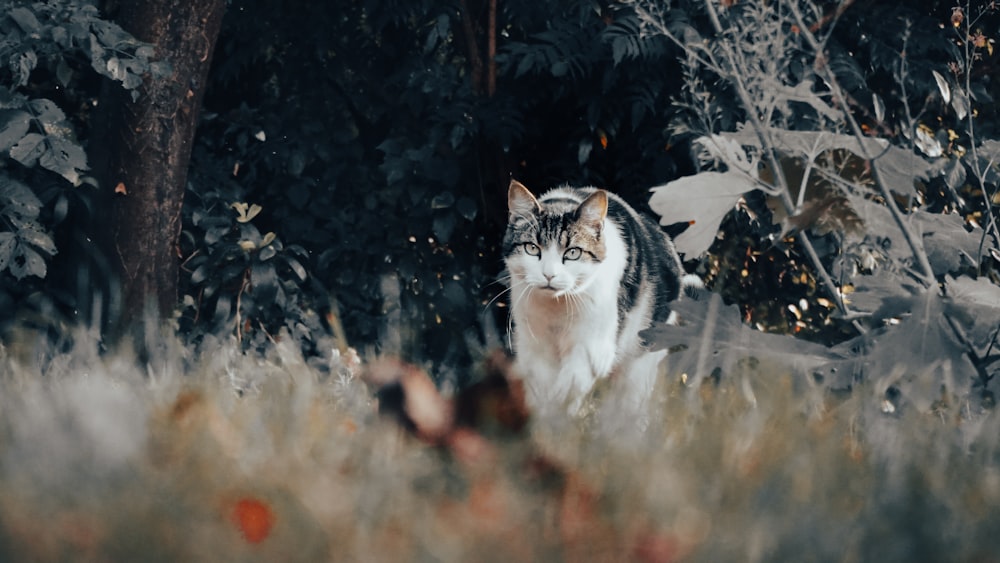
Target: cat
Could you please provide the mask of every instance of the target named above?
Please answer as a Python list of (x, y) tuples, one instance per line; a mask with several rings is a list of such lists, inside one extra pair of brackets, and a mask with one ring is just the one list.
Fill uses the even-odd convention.
[(564, 406), (570, 414), (577, 414), (598, 381), (610, 377), (623, 383), (632, 407), (640, 408), (652, 391), (659, 363), (667, 351), (649, 352), (639, 333), (655, 322), (667, 322), (671, 316), (670, 303), (680, 297), (684, 270), (671, 240), (653, 221), (643, 217), (617, 195), (593, 187), (552, 189), (537, 199), (526, 186), (512, 179), (508, 192), (508, 223), (502, 244), (510, 287), (511, 343), (515, 358), (515, 370), (524, 380), (529, 405), (533, 410)]

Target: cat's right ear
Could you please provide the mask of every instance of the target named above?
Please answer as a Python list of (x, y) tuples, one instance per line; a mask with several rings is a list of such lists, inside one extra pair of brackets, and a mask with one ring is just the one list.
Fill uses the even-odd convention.
[(542, 210), (537, 200), (529, 190), (522, 184), (516, 180), (512, 179), (508, 191), (508, 207), (510, 219), (531, 217), (536, 215)]

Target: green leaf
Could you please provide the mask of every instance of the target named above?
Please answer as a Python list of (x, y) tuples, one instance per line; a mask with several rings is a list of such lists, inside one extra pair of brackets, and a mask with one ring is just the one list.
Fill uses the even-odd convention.
[(64, 87), (68, 87), (73, 77), (73, 72), (64, 58), (61, 57), (57, 63), (55, 73), (56, 71), (56, 78), (60, 85)]
[(54, 205), (53, 212), (53, 224), (56, 225), (60, 224), (66, 217), (68, 215), (69, 205), (68, 199), (64, 193), (60, 193)]
[(45, 149), (43, 142), (45, 138), (43, 135), (36, 133), (29, 133), (22, 138), (19, 142), (10, 149), (10, 157), (25, 166), (30, 167), (34, 167), (40, 156), (44, 153)]
[(451, 207), (455, 202), (454, 194), (450, 192), (441, 192), (432, 199), (431, 206), (432, 209), (446, 209)]
[(286, 256), (285, 259), (286, 262), (293, 271), (300, 281), (305, 281), (307, 277), (307, 273), (305, 269), (299, 261), (292, 257)]
[(455, 207), (461, 216), (470, 222), (475, 219), (478, 212), (478, 208), (475, 201), (471, 198), (467, 196), (463, 196), (458, 199)]
[(11, 110), (5, 109), (0, 111), (0, 150), (5, 152), (21, 140), (23, 139), (29, 128), (31, 116), (26, 112), (18, 110)]
[(57, 249), (55, 244), (49, 235), (39, 230), (28, 228), (17, 231), (17, 236), (22, 244), (26, 243), (37, 249), (50, 255), (51, 256), (57, 254)]
[(263, 262), (269, 260), (274, 257), (277, 253), (276, 247), (268, 245), (261, 248), (258, 254), (259, 260)]
[(25, 86), (28, 82), (31, 73), (37, 65), (37, 55), (32, 49), (15, 55), (16, 65), (12, 59), (11, 69), (15, 76), (14, 83), (16, 87)]
[(39, 199), (30, 188), (19, 182), (0, 175), (0, 179), (7, 180), (0, 185), (0, 215), (4, 215), (10, 220), (17, 216), (30, 222), (34, 221), (38, 216), (42, 205)]
[(13, 233), (7, 232), (0, 232), (0, 272), (8, 268), (9, 264), (11, 264), (14, 258), (14, 252), (17, 245), (16, 239)]
[(455, 216), (450, 213), (445, 213), (434, 218), (432, 228), (434, 234), (440, 243), (444, 244), (448, 243), (455, 227)]
[(189, 282), (193, 285), (199, 285), (207, 279), (209, 270), (208, 264), (204, 263), (194, 270), (189, 278)]
[(28, 104), (31, 109), (34, 113), (36, 118), (45, 125), (56, 124), (61, 124), (66, 121), (66, 116), (62, 109), (54, 102), (45, 98), (31, 99)]
[(23, 245), (18, 245), (18, 249), (15, 253), (15, 259), (9, 263), (9, 270), (14, 277), (19, 280), (29, 276), (34, 276), (40, 278), (44, 278), (47, 273), (47, 267), (45, 261), (40, 254), (31, 248)]
[(81, 146), (67, 139), (50, 135), (47, 139), (48, 149), (40, 156), (38, 161), (41, 166), (60, 175), (75, 186), (80, 185), (80, 171), (88, 169), (85, 153)]
[(38, 33), (41, 29), (41, 25), (32, 11), (24, 7), (19, 7), (11, 9), (8, 15), (26, 34)]

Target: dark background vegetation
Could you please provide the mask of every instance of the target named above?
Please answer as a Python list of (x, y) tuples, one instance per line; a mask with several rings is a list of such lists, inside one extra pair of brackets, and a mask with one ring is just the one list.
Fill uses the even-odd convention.
[[(171, 223), (124, 225), (133, 212), (114, 211), (142, 185), (118, 185), (106, 168), (110, 143), (109, 122), (158, 89), (156, 77), (187, 64), (178, 58), (167, 71), (156, 67), (158, 56), (99, 26), (116, 19), (127, 29), (138, 18), (113, 1), (88, 12), (86, 2), (9, 3), (37, 16), (33, 23), (20, 10), (4, 17), (4, 96), (52, 100), (66, 117), (57, 124), (90, 155), (94, 179), (81, 155), (69, 155), (64, 169), (13, 156), (4, 162), (4, 182), (27, 187), (32, 194), (4, 189), (5, 232), (17, 233), (0, 258), (0, 306), (7, 330), (28, 323), (58, 336), (76, 322), (115, 324), (118, 317), (139, 318), (144, 299), (177, 305), (179, 328), (195, 342), (210, 332), (235, 335), (245, 348), (264, 348), (285, 329), (307, 351), (314, 351), (320, 335), (341, 330), (352, 347), (397, 353), (438, 366), (439, 376), (463, 383), (462, 369), (506, 322), (502, 305), (498, 243), (506, 219), (505, 192), (512, 176), (538, 191), (564, 183), (607, 187), (647, 210), (648, 188), (696, 171), (689, 140), (705, 132), (691, 129), (690, 109), (672, 103), (684, 93), (683, 50), (662, 36), (643, 35), (632, 6), (609, 1), (546, 2), (511, 0), (301, 2), (271, 0), (227, 2), (213, 56), (199, 50), (193, 65), (212, 63), (204, 80), (194, 72), (170, 93), (203, 102), (179, 111), (198, 124), (183, 185), (150, 195), (153, 202), (183, 194), (182, 226)], [(830, 43), (839, 76), (854, 97), (856, 117), (878, 136), (904, 143), (899, 117), (905, 104), (925, 110), (920, 119), (941, 136), (954, 126), (927, 102), (937, 90), (930, 70), (946, 75), (961, 50), (951, 23), (953, 3), (858, 1), (847, 5)], [(770, 222), (757, 220), (768, 208), (752, 198), (723, 222), (723, 234), (707, 257), (692, 257), (687, 266), (742, 309), (745, 320), (763, 329), (799, 333), (829, 345), (854, 334), (828, 305), (790, 312), (786, 304), (824, 297), (795, 246), (769, 243)], [(179, 272), (178, 285), (155, 281), (130, 299), (128, 278), (114, 263), (122, 242), (149, 230)], [(995, 57), (984, 54), (972, 77), (979, 135), (995, 132)], [(708, 107), (717, 130), (731, 130), (746, 118), (729, 85), (718, 81)], [(680, 1), (667, 14), (669, 21), (713, 34), (702, 3)], [(67, 12), (86, 28), (59, 44), (53, 34)], [(996, 31), (997, 15), (983, 2), (977, 24), (989, 35)], [(109, 44), (130, 56), (128, 73), (109, 66)], [(27, 205), (31, 230), (52, 238), (33, 242), (16, 210)], [(895, 74), (903, 49), (910, 68), (903, 92)], [(884, 100), (886, 118), (877, 121), (869, 108), (873, 93)], [(30, 130), (56, 136), (36, 113)], [(146, 202), (152, 220), (175, 212)], [(944, 188), (928, 185), (927, 200), (940, 202)], [(3, 141), (18, 142), (17, 129), (8, 124)], [(17, 100), (3, 105), (8, 118), (20, 111)]]

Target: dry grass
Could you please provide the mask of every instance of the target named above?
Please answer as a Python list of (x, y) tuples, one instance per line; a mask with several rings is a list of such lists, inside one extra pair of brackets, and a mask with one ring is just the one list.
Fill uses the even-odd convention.
[[(417, 369), (384, 363), (370, 369), (335, 358), (308, 364), (286, 346), (265, 359), (242, 356), (231, 344), (217, 343), (196, 359), (177, 345), (164, 345), (161, 355), (143, 370), (127, 355), (100, 357), (85, 343), (64, 354), (3, 353), (0, 394), (0, 560), (19, 561), (677, 561), (996, 561), (1000, 552), (1000, 425), (994, 412), (963, 416), (956, 412), (882, 414), (873, 392), (860, 387), (849, 397), (833, 397), (785, 373), (780, 366), (758, 366), (691, 390), (669, 375), (648, 431), (639, 433), (629, 414), (600, 412), (585, 421), (536, 420), (524, 428), (516, 392), (504, 381), (502, 362), (486, 371), (487, 384), (452, 400), (440, 399)], [(372, 382), (395, 389), (380, 396), (386, 416), (378, 414)]]

